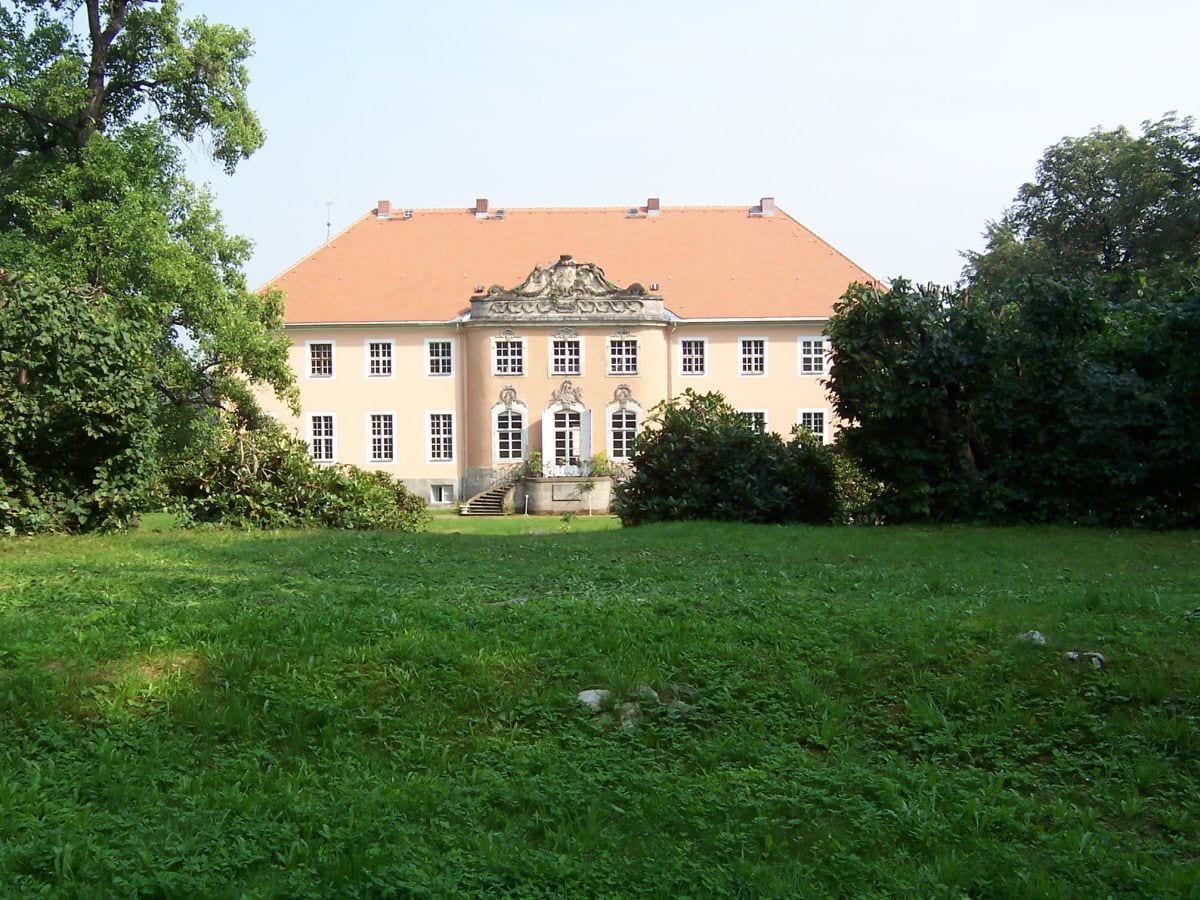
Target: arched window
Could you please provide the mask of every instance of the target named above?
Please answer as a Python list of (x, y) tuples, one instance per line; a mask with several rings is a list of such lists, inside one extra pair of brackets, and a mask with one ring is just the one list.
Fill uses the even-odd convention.
[(499, 412), (496, 417), (495, 440), (495, 459), (500, 460), (514, 461), (524, 459), (524, 419), (521, 412), (513, 410)]
[(618, 409), (610, 413), (610, 457), (615, 460), (626, 460), (632, 456), (634, 443), (637, 433), (637, 413), (632, 409)]

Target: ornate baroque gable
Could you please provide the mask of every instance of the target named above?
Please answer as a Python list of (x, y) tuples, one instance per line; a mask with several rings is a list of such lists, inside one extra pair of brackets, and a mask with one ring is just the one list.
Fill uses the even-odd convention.
[(664, 317), (662, 298), (648, 294), (642, 285), (635, 283), (624, 289), (608, 280), (599, 265), (574, 261), (569, 255), (564, 255), (548, 268), (535, 267), (524, 282), (510, 290), (494, 284), (484, 296), (472, 298), (470, 321), (550, 320), (555, 321), (610, 320), (647, 320), (662, 321)]

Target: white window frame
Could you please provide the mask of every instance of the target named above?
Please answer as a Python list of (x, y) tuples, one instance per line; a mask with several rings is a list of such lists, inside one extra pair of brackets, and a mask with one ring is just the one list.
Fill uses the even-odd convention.
[[(553, 378), (570, 377), (581, 377), (584, 372), (584, 340), (580, 337), (553, 337), (549, 338), (548, 357), (548, 374)], [(573, 372), (557, 370), (554, 344), (559, 341), (576, 343), (578, 350), (578, 370)]]
[[(336, 342), (331, 339), (311, 339), (305, 341), (305, 371), (307, 379), (318, 380), (333, 380), (336, 375)], [(314, 345), (328, 345), (330, 349), (330, 371), (329, 375), (313, 373), (313, 353), (312, 349)]]
[[(496, 336), (491, 338), (491, 371), (494, 376), (513, 377), (525, 377), (528, 367), (527, 340), (520, 337), (511, 338)], [(511, 343), (519, 345), (521, 353), (521, 372), (501, 371), (498, 364), (498, 347), (499, 343)]]
[[(455, 421), (455, 415), (453, 410), (427, 410), (425, 414), (425, 430), (427, 463), (454, 463), (456, 458), (457, 423)], [(433, 418), (435, 416), (449, 416), (450, 426), (450, 455), (446, 457), (435, 457), (433, 451)]]
[[(766, 336), (739, 336), (738, 341), (738, 377), (766, 377), (769, 371), (769, 342)], [(749, 371), (745, 370), (746, 356), (746, 344), (752, 341), (762, 341), (762, 371)]]
[[(337, 420), (337, 413), (329, 411), (316, 411), (307, 414), (307, 429), (310, 460), (319, 465), (326, 465), (335, 464), (338, 459)], [(328, 417), (330, 421), (330, 428), (331, 432), (328, 438), (331, 454), (329, 459), (318, 459), (314, 453), (315, 448), (313, 430), (313, 420), (318, 417)]]
[[(429, 485), (430, 493), (430, 505), (437, 506), (449, 506), (454, 504), (457, 492), (456, 487), (453, 483), (438, 483)], [(448, 500), (435, 496), (435, 491), (448, 487), (450, 491), (450, 499)]]
[[(492, 457), (494, 462), (509, 463), (527, 460), (529, 451), (529, 416), (524, 404), (514, 404), (512, 409), (499, 405), (492, 409)], [(517, 414), (521, 416), (520, 438), (521, 442), (521, 454), (517, 457), (501, 457), (500, 452), (500, 440), (499, 417), (505, 414)]]
[[(396, 415), (394, 411), (386, 410), (371, 410), (366, 413), (365, 430), (366, 441), (365, 446), (365, 457), (368, 465), (395, 464), (397, 457), (397, 440)], [(391, 419), (391, 454), (390, 458), (374, 457), (374, 451), (372, 425), (372, 419), (376, 416), (385, 416)]]
[(762, 415), (763, 426), (761, 433), (766, 433), (770, 431), (770, 426), (768, 410), (764, 408), (743, 408), (738, 410), (739, 415), (753, 416)]
[[(621, 336), (608, 338), (606, 342), (607, 370), (607, 375), (620, 377), (625, 376), (635, 376), (639, 374), (640, 358), (640, 341), (637, 337)], [(632, 357), (633, 365), (633, 370), (626, 369), (619, 371), (614, 368), (613, 345), (618, 342), (633, 344), (633, 353)], [(622, 359), (629, 360), (629, 356), (623, 356)]]
[[(822, 335), (814, 336), (798, 336), (797, 343), (797, 374), (803, 377), (813, 377), (827, 375), (829, 346), (828, 338)], [(815, 343), (820, 343), (820, 352), (815, 354), (806, 349), (806, 344)], [(820, 367), (805, 371), (805, 362), (815, 360)]]
[[(364, 377), (373, 380), (383, 380), (395, 377), (396, 366), (395, 347), (395, 340), (384, 338), (367, 338), (364, 342), (363, 348), (364, 356)], [(389, 372), (385, 374), (372, 374), (371, 369), (372, 358), (371, 349), (373, 344), (387, 345), (388, 349)]]
[[(425, 351), (424, 356), (424, 374), (426, 378), (442, 378), (453, 377), (456, 369), (456, 356), (455, 341), (451, 338), (440, 337), (438, 338), (427, 338), (424, 342)], [(448, 344), (450, 348), (449, 359), (449, 372), (432, 372), (433, 359), (430, 346), (435, 343), (442, 344)]]
[(821, 439), (821, 443), (828, 444), (831, 440), (831, 421), (830, 410), (823, 408), (802, 408), (797, 410), (796, 423), (799, 428), (805, 428), (803, 421), (804, 416), (818, 414), (822, 417), (822, 430), (818, 435)]
[[(619, 408), (606, 410), (606, 423), (608, 451), (610, 459), (624, 462), (629, 461), (632, 457), (633, 446), (641, 430), (642, 418), (639, 413), (639, 409), (629, 406), (623, 409)], [(631, 438), (628, 442), (628, 453), (624, 455), (617, 454), (615, 443), (615, 437), (616, 431), (613, 427), (613, 417), (618, 414), (634, 416), (634, 422)], [(629, 429), (621, 429), (625, 431)]]
[[(704, 377), (708, 375), (709, 369), (709, 342), (707, 337), (680, 337), (677, 345), (679, 362), (678, 372), (681, 377)], [(684, 342), (700, 343), (702, 350), (702, 361), (703, 365), (701, 371), (687, 371), (684, 366), (685, 357)]]

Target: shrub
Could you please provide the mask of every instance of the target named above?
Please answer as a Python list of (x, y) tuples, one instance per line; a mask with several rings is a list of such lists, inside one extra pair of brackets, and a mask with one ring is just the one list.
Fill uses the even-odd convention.
[(637, 438), (632, 461), (635, 470), (629, 480), (615, 488), (615, 508), (624, 525), (679, 519), (710, 519), (766, 523), (830, 521), (839, 515), (833, 452), (808, 432), (796, 431), (787, 444), (775, 433), (759, 433), (718, 393), (699, 394), (689, 389), (682, 397), (658, 405), (651, 411), (647, 429)]
[(386, 473), (361, 470), (352, 466), (317, 466), (309, 457), (306, 445), (272, 422), (254, 430), (237, 429), (224, 422), (214, 428), (202, 450), (173, 466), (166, 478), (172, 509), (186, 525), (201, 522), (260, 528), (313, 527), (417, 531), (429, 520), (423, 501)]

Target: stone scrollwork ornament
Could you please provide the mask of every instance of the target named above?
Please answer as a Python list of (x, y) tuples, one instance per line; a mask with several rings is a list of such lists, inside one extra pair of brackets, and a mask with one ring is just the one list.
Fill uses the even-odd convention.
[(583, 405), (581, 389), (574, 386), (571, 381), (568, 380), (563, 382), (561, 386), (552, 393), (551, 400), (551, 405), (558, 404), (570, 406), (571, 405)]
[(627, 406), (634, 402), (633, 397), (632, 390), (628, 384), (621, 384), (614, 391), (613, 399), (618, 405), (621, 410), (625, 410)]
[(511, 386), (506, 386), (499, 392), (499, 402), (505, 407), (506, 411), (511, 411), (517, 400), (517, 391)]

